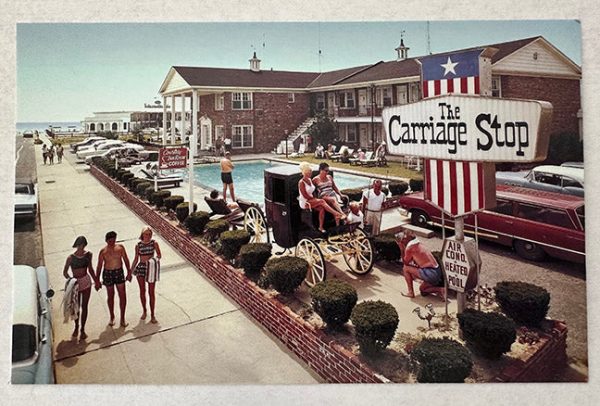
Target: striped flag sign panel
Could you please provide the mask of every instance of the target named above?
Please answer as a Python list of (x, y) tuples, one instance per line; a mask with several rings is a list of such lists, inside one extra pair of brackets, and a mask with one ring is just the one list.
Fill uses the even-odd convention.
[[(495, 164), (476, 162), (450, 161), (440, 160), (425, 160), (425, 199), (430, 201), (444, 211), (452, 216), (460, 216), (486, 208), (495, 206)], [(468, 94), (480, 94), (480, 57), (482, 53), (482, 49), (463, 52), (420, 58), (422, 75), (422, 88), (423, 98), (432, 97), (451, 93)]]
[(425, 199), (431, 202), (448, 214), (454, 217), (461, 216), (480, 210), (496, 206), (495, 193), (495, 163), (450, 161), (429, 159), (425, 161), (424, 173), (425, 177)]

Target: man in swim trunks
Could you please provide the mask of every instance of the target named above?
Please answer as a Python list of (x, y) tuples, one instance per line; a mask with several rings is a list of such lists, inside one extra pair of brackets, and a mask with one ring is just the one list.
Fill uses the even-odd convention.
[[(114, 289), (116, 284), (119, 297), (120, 317), (120, 326), (125, 328), (128, 324), (125, 321), (126, 297), (125, 280), (132, 281), (132, 272), (127, 254), (124, 246), (116, 243), (117, 232), (111, 231), (106, 234), (105, 240), (107, 245), (100, 251), (96, 271), (96, 278), (99, 278), (102, 272), (103, 283), (107, 289), (107, 300), (110, 316), (109, 326), (114, 326), (115, 322), (114, 307)], [(124, 261), (127, 271), (127, 277), (124, 276), (123, 265)]]
[(231, 156), (229, 151), (226, 151), (220, 163), (221, 167), (221, 178), (223, 185), (223, 197), (226, 202), (227, 200), (227, 188), (229, 187), (232, 202), (235, 202), (234, 188), (232, 176), (232, 172), (235, 167), (230, 159)]
[(426, 296), (430, 294), (436, 294), (444, 301), (446, 297), (442, 271), (436, 259), (428, 249), (420, 243), (412, 231), (406, 231), (404, 236), (398, 243), (401, 250), (404, 265), (403, 272), (408, 289), (408, 294), (401, 293), (404, 297), (414, 298), (413, 280), (418, 279), (422, 281), (419, 289), (422, 296)]

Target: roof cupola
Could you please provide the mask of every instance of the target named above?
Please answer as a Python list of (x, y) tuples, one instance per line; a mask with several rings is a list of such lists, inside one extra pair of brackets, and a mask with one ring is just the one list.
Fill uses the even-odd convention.
[(260, 64), (261, 60), (257, 58), (256, 53), (257, 52), (254, 52), (253, 57), (249, 60), (250, 64), (250, 70), (254, 72), (260, 72)]

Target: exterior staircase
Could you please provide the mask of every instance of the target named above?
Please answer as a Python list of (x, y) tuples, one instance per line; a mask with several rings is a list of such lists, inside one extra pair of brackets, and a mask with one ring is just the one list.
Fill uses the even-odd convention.
[(297, 145), (299, 145), (299, 139), (316, 120), (316, 118), (312, 117), (308, 117), (305, 121), (298, 126), (292, 133), (288, 135), (287, 139), (281, 141), (277, 146), (274, 152), (278, 154), (285, 154), (286, 150), (286, 142), (287, 146), (288, 153), (293, 153), (297, 149)]

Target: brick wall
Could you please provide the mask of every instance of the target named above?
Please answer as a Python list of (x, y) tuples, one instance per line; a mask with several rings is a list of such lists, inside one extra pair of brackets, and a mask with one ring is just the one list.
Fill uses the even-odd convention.
[(501, 90), (503, 98), (518, 98), (539, 100), (551, 102), (553, 106), (553, 115), (551, 129), (551, 134), (565, 132), (569, 132), (575, 134), (579, 134), (579, 126), (577, 116), (577, 112), (581, 107), (580, 80), (560, 79), (536, 77), (514, 76), (501, 76)]
[(243, 310), (259, 322), (326, 381), (332, 383), (374, 383), (389, 382), (385, 378), (376, 374), (356, 356), (342, 347), (322, 332), (303, 320), (289, 309), (276, 300), (266, 296), (264, 291), (219, 256), (215, 256), (209, 249), (192, 239), (191, 235), (179, 227), (174, 225), (146, 203), (142, 202), (128, 190), (92, 165), (91, 172), (97, 179), (149, 225), (154, 229), (221, 290), (241, 306)]
[(288, 103), (288, 93), (262, 93), (253, 92), (253, 110), (232, 110), (231, 105), (232, 96), (230, 92), (224, 94), (224, 111), (215, 111), (215, 95), (212, 94), (200, 97), (199, 112), (198, 117), (206, 116), (212, 120), (213, 136), (216, 125), (223, 125), (225, 136), (232, 136), (232, 125), (252, 125), (254, 135), (253, 148), (233, 149), (231, 153), (262, 153), (272, 151), (280, 141), (284, 139), (286, 129), (289, 135), (309, 116), (310, 108), (309, 93), (295, 93), (295, 99), (294, 103)]

